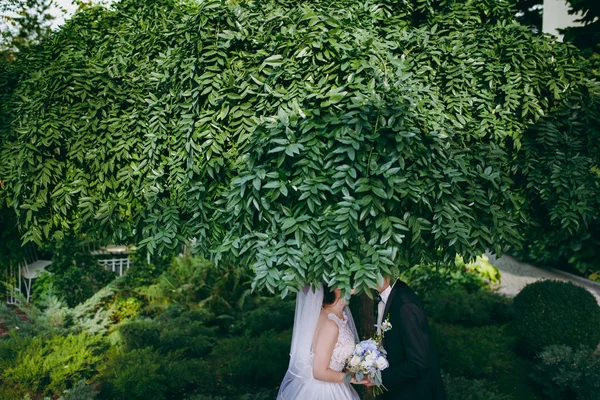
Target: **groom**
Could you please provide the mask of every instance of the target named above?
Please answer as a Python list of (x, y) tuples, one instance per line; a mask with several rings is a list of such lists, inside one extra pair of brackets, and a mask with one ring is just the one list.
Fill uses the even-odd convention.
[(378, 305), (377, 319), (378, 327), (388, 318), (393, 328), (386, 332), (382, 343), (387, 353), (389, 367), (381, 372), (383, 384), (387, 390), (378, 398), (384, 400), (445, 400), (446, 397), (441, 377), (438, 359), (425, 312), (422, 303), (410, 287), (399, 279), (391, 283), (390, 278), (385, 278), (382, 285), (377, 287), (381, 299)]

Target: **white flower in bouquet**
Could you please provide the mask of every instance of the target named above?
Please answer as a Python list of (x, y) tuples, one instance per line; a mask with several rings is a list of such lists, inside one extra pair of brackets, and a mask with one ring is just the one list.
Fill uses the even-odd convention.
[(386, 358), (382, 357), (379, 357), (376, 362), (376, 366), (379, 370), (383, 370), (387, 368), (389, 365), (389, 364)]

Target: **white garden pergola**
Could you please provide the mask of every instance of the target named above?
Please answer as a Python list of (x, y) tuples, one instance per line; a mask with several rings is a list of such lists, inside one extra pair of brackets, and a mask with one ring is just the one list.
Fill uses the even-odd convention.
[[(32, 244), (29, 244), (24, 247), (24, 259), (15, 266), (11, 265), (9, 269), (7, 279), (9, 286), (7, 289), (7, 298), (6, 302), (9, 304), (16, 304), (20, 302), (23, 296), (28, 303), (31, 296), (31, 292), (33, 281), (46, 271), (47, 267), (51, 265), (51, 261), (39, 257), (36, 247)], [(113, 272), (121, 277), (132, 265), (129, 255), (135, 248), (135, 246), (122, 246), (108, 245), (106, 246), (93, 249), (89, 249), (90, 254), (98, 258), (98, 263), (105, 269)]]
[(7, 299), (7, 304), (15, 304), (19, 302), (19, 294), (22, 294), (28, 303), (31, 296), (31, 289), (33, 280), (40, 276), (46, 269), (51, 264), (51, 260), (39, 259), (37, 251), (34, 245), (30, 244), (24, 247), (24, 258), (14, 269), (11, 263), (8, 279), (12, 286), (8, 288)]

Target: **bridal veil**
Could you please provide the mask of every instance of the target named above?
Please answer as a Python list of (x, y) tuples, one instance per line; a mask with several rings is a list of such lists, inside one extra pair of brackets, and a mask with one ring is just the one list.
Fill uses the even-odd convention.
[[(311, 380), (313, 380), (312, 365), (313, 360), (312, 353), (312, 344), (315, 331), (323, 303), (323, 285), (318, 285), (317, 287), (307, 286), (297, 294), (295, 314), (290, 355), (289, 367), (281, 384), (277, 398), (279, 400), (292, 400), (297, 399), (304, 386)], [(350, 328), (353, 332), (355, 337), (355, 341), (358, 341), (358, 336), (355, 325), (348, 307), (346, 306), (345, 310)]]

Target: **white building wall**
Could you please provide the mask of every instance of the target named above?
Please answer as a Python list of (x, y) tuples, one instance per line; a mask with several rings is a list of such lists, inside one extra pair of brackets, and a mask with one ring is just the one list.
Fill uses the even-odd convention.
[(569, 7), (565, 0), (544, 0), (543, 7), (543, 20), (542, 31), (545, 33), (549, 33), (558, 37), (562, 41), (563, 36), (557, 30), (573, 26), (581, 26), (582, 24), (574, 21), (581, 17), (578, 15), (571, 15), (568, 13)]

